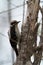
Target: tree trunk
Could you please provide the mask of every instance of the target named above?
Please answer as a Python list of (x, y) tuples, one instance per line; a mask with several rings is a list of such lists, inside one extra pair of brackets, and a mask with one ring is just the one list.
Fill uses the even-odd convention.
[[(37, 19), (39, 8), (39, 4), (40, 0), (28, 0), (27, 3), (27, 9), (26, 20), (24, 24), (23, 22), (21, 34), (20, 45), (19, 55), (17, 59), (17, 61), (15, 65), (32, 65), (31, 61), (30, 60), (31, 56), (33, 55), (36, 42), (37, 38), (37, 32), (39, 24), (37, 24)], [(34, 47), (33, 48), (33, 46), (34, 46)]]

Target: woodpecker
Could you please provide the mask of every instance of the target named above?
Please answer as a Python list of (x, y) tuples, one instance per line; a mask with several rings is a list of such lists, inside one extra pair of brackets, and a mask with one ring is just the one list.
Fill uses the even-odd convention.
[(20, 36), (20, 32), (18, 28), (18, 23), (21, 21), (17, 21), (15, 20), (11, 22), (10, 29), (10, 38), (9, 38), (11, 46), (15, 51), (15, 52), (18, 57), (18, 51), (17, 46), (19, 42)]

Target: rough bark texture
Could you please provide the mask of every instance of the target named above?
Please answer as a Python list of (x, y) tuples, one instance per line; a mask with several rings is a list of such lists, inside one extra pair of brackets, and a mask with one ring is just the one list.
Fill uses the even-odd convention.
[[(17, 59), (17, 61), (15, 65), (32, 65), (32, 64), (30, 60), (30, 58), (34, 52), (34, 50), (33, 50), (35, 47), (36, 42), (37, 38), (37, 31), (39, 24), (36, 24), (37, 20), (38, 13), (39, 9), (39, 4), (40, 0), (28, 0), (27, 3), (27, 10), (26, 21), (24, 25), (23, 23), (22, 29), (20, 42), (20, 46), (19, 55)], [(34, 44), (34, 48), (33, 46)]]

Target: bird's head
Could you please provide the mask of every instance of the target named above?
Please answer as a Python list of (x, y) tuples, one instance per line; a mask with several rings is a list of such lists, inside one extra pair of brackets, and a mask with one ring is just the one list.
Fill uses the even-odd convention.
[(18, 25), (18, 24), (20, 21), (13, 20), (11, 23), (11, 27), (12, 26)]

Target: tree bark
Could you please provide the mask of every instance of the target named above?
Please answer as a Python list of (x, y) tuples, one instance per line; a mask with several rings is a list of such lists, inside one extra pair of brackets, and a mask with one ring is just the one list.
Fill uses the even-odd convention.
[[(23, 25), (22, 25), (21, 38), (20, 38), (20, 45), (19, 46), (20, 46), (19, 55), (17, 59), (17, 61), (15, 65), (32, 65), (32, 63), (31, 63), (30, 59), (33, 53), (34, 54), (34, 51), (33, 48), (35, 48), (36, 45), (36, 40), (37, 40), (37, 30), (38, 30), (39, 24), (37, 23), (37, 18), (38, 18), (38, 11), (39, 11), (39, 2), (40, 2), (40, 0), (29, 0), (27, 1), (27, 14), (26, 14), (26, 20), (25, 23), (23, 23)], [(33, 47), (34, 46), (34, 47)]]

